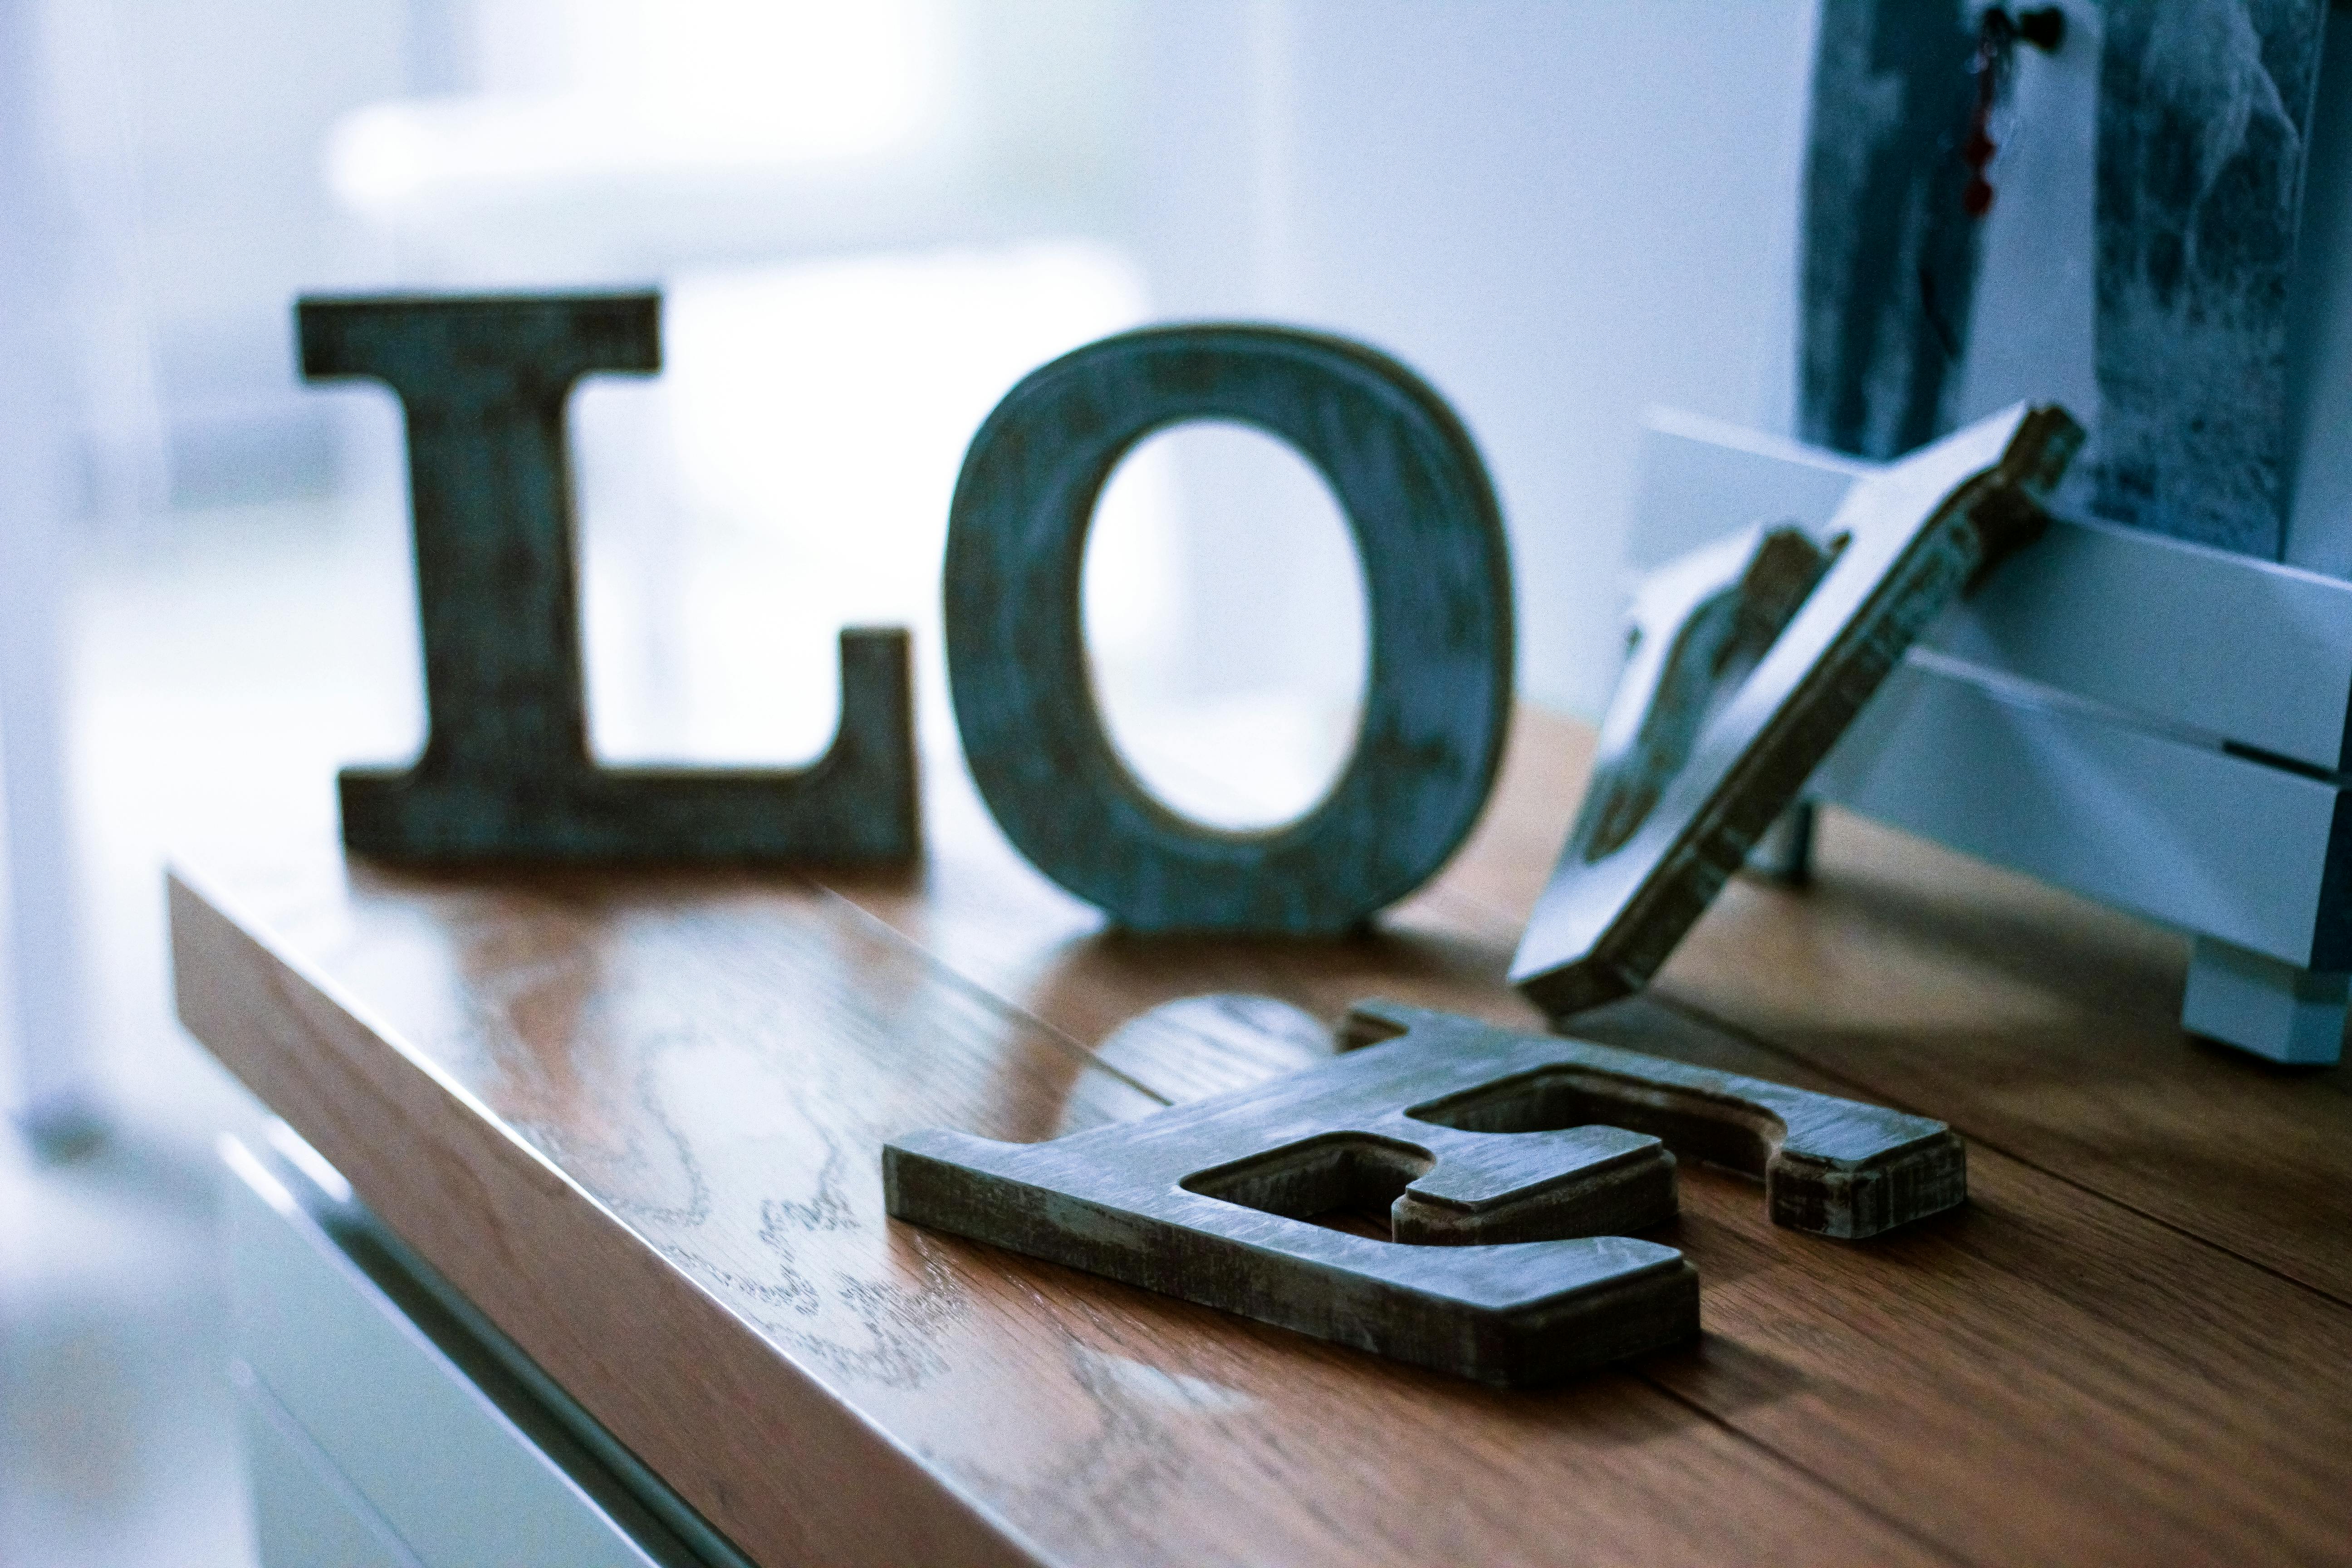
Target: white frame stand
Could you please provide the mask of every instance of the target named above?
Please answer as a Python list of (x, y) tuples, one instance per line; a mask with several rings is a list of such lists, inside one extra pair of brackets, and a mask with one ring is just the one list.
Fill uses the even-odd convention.
[[(2352, 583), (2099, 522), (2063, 520), (1941, 619), (1904, 661), (1814, 777), (1807, 794), (2179, 930), (2192, 938), (2183, 1027), (2279, 1063), (2333, 1064), (2341, 1055), (2352, 947)], [(1818, 531), (1867, 463), (1679, 413), (1654, 410), (1643, 434), (1628, 565), (1635, 578), (1740, 526), (1784, 520)]]

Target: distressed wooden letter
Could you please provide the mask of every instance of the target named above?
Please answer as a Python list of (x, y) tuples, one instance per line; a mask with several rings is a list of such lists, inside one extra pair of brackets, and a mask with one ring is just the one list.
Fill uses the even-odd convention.
[(1966, 1149), (1942, 1122), (1584, 1041), (1512, 1033), (1469, 1018), (1370, 1001), (1351, 1010), (1343, 1039), (1359, 1047), (1318, 1067), (1044, 1143), (1014, 1144), (936, 1128), (897, 1138), (883, 1150), (886, 1202), (890, 1215), (1392, 1357), (1495, 1384), (1539, 1384), (1697, 1333), (1697, 1273), (1675, 1248), (1618, 1233), (1662, 1225), (1676, 1213), (1675, 1150), (1760, 1177), (1773, 1223), (1827, 1237), (1864, 1238), (1966, 1201)]
[(1708, 549), (1661, 574), (1636, 610), (1648, 624), (1605, 722), (1592, 782), (1560, 860), (1526, 929), (1511, 982), (1557, 1022), (1643, 988), (1774, 821), (1798, 799), (1807, 781), (1916, 637), (1946, 605), (2045, 527), (2044, 501), (2083, 441), (2083, 431), (2062, 408), (2021, 405), (1971, 426), (1858, 481), (1833, 519), (1828, 551), (1785, 528)]
[[(1032, 373), (990, 415), (967, 454), (953, 501), (944, 576), (948, 661), (958, 722), (973, 778), (1007, 837), (1045, 873), (1132, 930), (1310, 934), (1346, 931), (1427, 879), (1469, 831), (1490, 790), (1507, 728), (1513, 674), (1508, 554), (1491, 487), (1470, 437), (1437, 394), (1396, 361), (1346, 340), (1255, 326), (1196, 326), (1143, 331), (1099, 341)], [(1320, 468), (1339, 500), (1362, 560), (1369, 601), (1370, 663), (1358, 747), (1329, 796), (1302, 820), (1258, 835), (1213, 831), (1178, 817), (1144, 790), (1114, 752), (1096, 705), (1081, 630), (1078, 587), (1086, 539), (1099, 492), (1118, 460), (1149, 434), (1191, 419), (1246, 422), (1290, 443)]]
[(429, 731), (422, 756), (410, 769), (349, 769), (340, 777), (344, 839), (352, 850), (403, 860), (592, 859), (860, 860), (905, 858), (917, 849), (918, 833), (908, 640), (899, 629), (843, 632), (841, 726), (827, 753), (806, 770), (600, 768), (589, 755), (580, 645), (565, 405), (575, 382), (588, 372), (650, 372), (659, 368), (658, 295), (301, 300), (298, 311), (305, 377), (373, 376), (391, 385), (405, 410)]

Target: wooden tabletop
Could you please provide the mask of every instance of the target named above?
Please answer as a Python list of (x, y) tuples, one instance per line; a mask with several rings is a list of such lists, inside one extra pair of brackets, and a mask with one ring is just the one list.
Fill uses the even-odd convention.
[(2175, 1022), (2186, 957), (2179, 939), (1848, 817), (1824, 823), (1818, 886), (1800, 894), (1736, 881), (1645, 995), (1579, 1026), (1590, 1037), (1893, 1105), (1949, 1121), (1970, 1141), (1969, 1205), (1871, 1243), (1838, 1243), (1771, 1227), (1758, 1186), (1686, 1160), (1680, 1221), (1658, 1233), (1700, 1270), (1704, 1340), (1540, 1394), (1478, 1387), (885, 1219), (877, 1153), (884, 1140), (926, 1124), (1034, 1141), (1267, 1076), (1328, 1048), (1268, 1007), (1198, 1005), (1123, 1026), (1159, 1004), (1214, 992), (1278, 998), (1327, 1021), (1370, 994), (1535, 1027), (1502, 975), (1575, 805), (1591, 744), (1580, 727), (1523, 715), (1501, 790), (1470, 847), (1374, 935), (1340, 942), (1252, 943), (1122, 938), (1016, 858), (949, 757), (927, 779), (925, 861), (900, 873), (409, 874), (346, 861), (333, 845), (251, 837), (187, 857), (171, 889), (179, 1008), (196, 1036), (349, 1177), (362, 1197), (706, 1516), (762, 1563), (2250, 1563), (2352, 1561), (2352, 1071), (2279, 1068), (2183, 1037)]

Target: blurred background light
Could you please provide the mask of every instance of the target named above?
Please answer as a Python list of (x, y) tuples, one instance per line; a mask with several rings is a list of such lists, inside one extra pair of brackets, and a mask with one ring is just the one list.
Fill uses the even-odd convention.
[[(680, 271), (665, 284), (665, 369), (656, 379), (607, 378), (588, 384), (576, 404), (595, 744), (605, 756), (734, 762), (807, 760), (827, 743), (835, 721), (835, 641), (841, 625), (906, 625), (916, 632), (926, 743), (953, 750), (940, 646), (940, 564), (953, 487), (971, 433), (1016, 380), (1053, 357), (1144, 319), (1143, 280), (1126, 254), (1099, 243), (1044, 241), (1006, 247), (934, 249), (784, 265)], [(1123, 518), (1097, 542), (1088, 592), (1097, 657), (1125, 670), (1165, 654), (1174, 607), (1168, 475), (1148, 465), (1144, 483), (1121, 486), (1111, 500)]]
[(940, 9), (919, 0), (865, 0), (847, 5), (801, 0), (583, 0), (542, 16), (539, 58), (562, 69), (566, 81), (559, 90), (488, 92), (373, 104), (352, 111), (334, 126), (326, 151), (327, 186), (349, 209), (383, 223), (436, 206), (488, 205), (544, 188), (693, 178), (714, 172), (858, 163), (909, 152), (947, 128)]

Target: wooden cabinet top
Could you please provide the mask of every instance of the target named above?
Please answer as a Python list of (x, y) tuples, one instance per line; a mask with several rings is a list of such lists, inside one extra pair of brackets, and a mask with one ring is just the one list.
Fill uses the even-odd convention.
[(1839, 1243), (1772, 1228), (1758, 1186), (1685, 1161), (1680, 1220), (1660, 1233), (1701, 1271), (1704, 1339), (1543, 1394), (1488, 1390), (886, 1219), (877, 1153), (884, 1140), (927, 1124), (1039, 1140), (1266, 1076), (1328, 1047), (1210, 1005), (1122, 1029), (1157, 1004), (1213, 992), (1278, 998), (1327, 1021), (1371, 994), (1538, 1027), (1502, 976), (1581, 789), (1589, 735), (1527, 714), (1486, 823), (1442, 878), (1357, 940), (1276, 943), (1121, 937), (1017, 859), (947, 758), (927, 778), (925, 859), (888, 872), (395, 872), (256, 830), (184, 858), (171, 887), (178, 1005), (194, 1033), (352, 1180), (358, 1194), (710, 1521), (762, 1563), (2002, 1563), (2352, 1558), (2352, 1069), (2284, 1070), (2182, 1037), (2175, 1021), (2186, 947), (2173, 937), (1845, 816), (1824, 823), (1816, 887), (1800, 893), (1736, 881), (1646, 994), (1579, 1026), (1591, 1038), (1881, 1102), (1948, 1121), (1969, 1141), (1971, 1204), (1872, 1243)]

